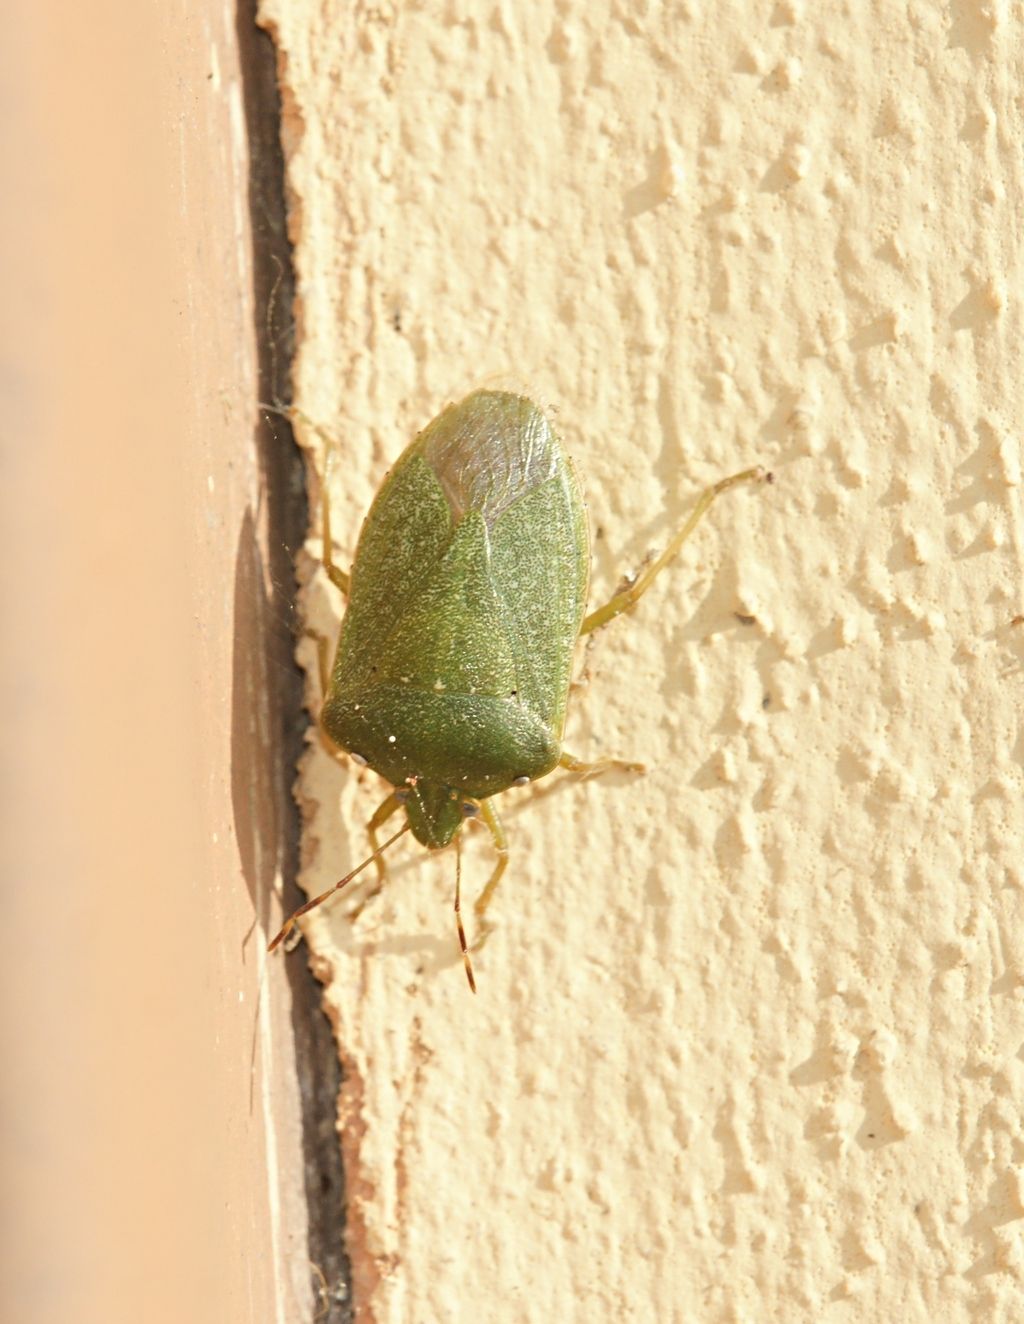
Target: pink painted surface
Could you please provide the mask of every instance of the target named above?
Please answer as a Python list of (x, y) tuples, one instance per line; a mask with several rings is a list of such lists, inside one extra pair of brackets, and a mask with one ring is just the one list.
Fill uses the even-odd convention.
[[(2, 354), (3, 478), (0, 492), (3, 772), (0, 821), (6, 950), (0, 975), (0, 1022), (4, 1067), (0, 1091), (0, 1315), (23, 1324), (294, 1320), (310, 1318), (298, 1130), (286, 996), (275, 970), (259, 992), (260, 945), (252, 898), (268, 912), (277, 864), (267, 802), (240, 813), (232, 783), (233, 753), (256, 789), (274, 752), (259, 740), (259, 694), (248, 735), (236, 720), (247, 655), (263, 646), (251, 594), (238, 594), (238, 559), (260, 545), (260, 490), (253, 443), (253, 325), (244, 120), (232, 17), (217, 6), (142, 6), (105, 0), (89, 6), (19, 5), (4, 17), (0, 138), (4, 166)], [(271, 857), (253, 865), (256, 846)]]

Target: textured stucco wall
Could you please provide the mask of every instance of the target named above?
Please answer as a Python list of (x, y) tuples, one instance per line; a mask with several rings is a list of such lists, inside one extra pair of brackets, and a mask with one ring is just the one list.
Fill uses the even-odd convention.
[[(492, 376), (518, 379), (551, 406), (584, 474), (596, 540), (592, 600), (600, 601), (664, 539), (706, 481), (758, 460), (776, 470), (776, 487), (731, 495), (636, 614), (594, 639), (566, 734), (575, 753), (642, 756), (652, 767), (644, 781), (559, 779), (505, 798), (513, 855), (472, 999), (459, 966), (451, 913), (454, 861), (401, 843), (388, 889), (352, 928), (339, 905), (307, 926), (348, 1077), (341, 1106), (356, 1294), (362, 1320), (1006, 1321), (1024, 1319), (1024, 877), (1021, 866), (1024, 650), (1021, 485), (1022, 18), (1009, 3), (562, 3), (334, 6), (263, 0), (280, 48), (299, 286), (297, 400), (340, 441), (332, 489), (336, 535), (349, 558), (363, 513), (390, 460), (442, 404)], [(307, 886), (322, 889), (366, 853), (363, 824), (384, 792), (374, 776), (334, 764), (313, 741), (301, 777), (308, 822)], [(335, 630), (339, 599), (312, 567), (307, 603), (318, 628)], [(491, 856), (479, 832), (463, 861), (469, 893), (485, 879)]]

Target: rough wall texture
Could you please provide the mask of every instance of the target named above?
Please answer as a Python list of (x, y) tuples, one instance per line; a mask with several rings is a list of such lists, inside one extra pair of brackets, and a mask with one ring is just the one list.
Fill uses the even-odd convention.
[[(425, 1320), (1018, 1320), (1024, 1317), (1024, 875), (1021, 868), (1024, 650), (1020, 428), (1024, 26), (1010, 3), (475, 3), (334, 6), (263, 0), (280, 48), (300, 297), (296, 398), (340, 443), (330, 493), (344, 559), (387, 463), (443, 403), (493, 375), (513, 374), (552, 408), (585, 476), (595, 537), (592, 602), (667, 537), (705, 482), (759, 459), (776, 470), (776, 487), (731, 494), (640, 609), (594, 639), (566, 734), (574, 753), (639, 755), (651, 765), (646, 779), (560, 780), (505, 797), (513, 855), (473, 1000), (460, 971), (451, 912), (454, 860), (401, 843), (388, 889), (352, 926), (339, 905), (308, 923), (347, 1074), (342, 1116), (359, 1318), (396, 1324)], [(302, 783), (309, 823), (307, 886), (320, 890), (366, 854), (363, 824), (384, 792), (375, 777), (335, 763), (312, 741)], [(314, 573), (307, 598), (318, 629), (336, 629), (338, 596)], [(485, 879), (490, 859), (484, 834), (471, 834), (466, 881)]]

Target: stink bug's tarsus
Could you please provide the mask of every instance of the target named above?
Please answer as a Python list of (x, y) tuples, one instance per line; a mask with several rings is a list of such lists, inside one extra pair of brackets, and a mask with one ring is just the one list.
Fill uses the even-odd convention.
[[(490, 832), (497, 854), (495, 868), (473, 907), (481, 946), (491, 930), (485, 914), (508, 861), (508, 844), (491, 797), (545, 776), (557, 767), (585, 776), (613, 767), (642, 771), (643, 765), (609, 757), (588, 765), (562, 749), (575, 641), (633, 607), (678, 552), (718, 495), (739, 484), (773, 477), (757, 466), (708, 487), (662, 553), (602, 607), (585, 615), (589, 567), (589, 538), (584, 503), (571, 460), (541, 410), (524, 395), (480, 389), (442, 412), (407, 448), (385, 479), (364, 522), (350, 576), (334, 564), (327, 493), (323, 500), (323, 560), (329, 579), (348, 599), (332, 668), (321, 640), (322, 728), (332, 746), (380, 774), (393, 788), (369, 821), (372, 852), (353, 872), (291, 914), (269, 948), (273, 951), (300, 918), (349, 883), (371, 863), (378, 864), (377, 892), (384, 881), (384, 852), (409, 830), (429, 850), (457, 843), (464, 819), (479, 816)], [(457, 852), (455, 910), (460, 948), (471, 990), (475, 982), (461, 911), (461, 858)], [(407, 814), (404, 826), (381, 844), (378, 833), (400, 808)]]

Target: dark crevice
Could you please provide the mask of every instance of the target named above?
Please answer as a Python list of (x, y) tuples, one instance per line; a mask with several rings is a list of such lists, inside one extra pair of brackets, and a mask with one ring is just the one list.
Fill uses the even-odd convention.
[[(304, 465), (287, 421), (263, 415), (256, 438), (268, 532), (267, 579), (272, 587), (265, 622), (266, 675), (270, 678), (268, 745), (277, 764), (271, 773), (278, 824), (276, 850), (284, 880), (283, 909), (287, 913), (304, 901), (295, 881), (299, 859), (299, 814), (290, 792), (296, 764), (303, 748), (305, 725), (301, 678), (293, 659), (294, 638), (287, 622), (294, 620), (294, 552), (303, 544), (307, 523)], [(293, 340), (292, 308), (294, 284), (284, 202), (284, 168), (280, 140), (280, 108), (273, 42), (256, 24), (256, 0), (239, 0), (236, 17), (250, 155), (249, 204), (254, 247), (253, 262), (259, 400), (287, 403)], [(301, 1106), (306, 1197), (314, 1296), (318, 1324), (352, 1324), (351, 1271), (344, 1240), (345, 1183), (336, 1125), (340, 1071), (330, 1026), (321, 1006), (321, 988), (303, 958), (287, 961)], [(269, 895), (254, 898), (258, 914), (266, 921), (270, 902)]]

